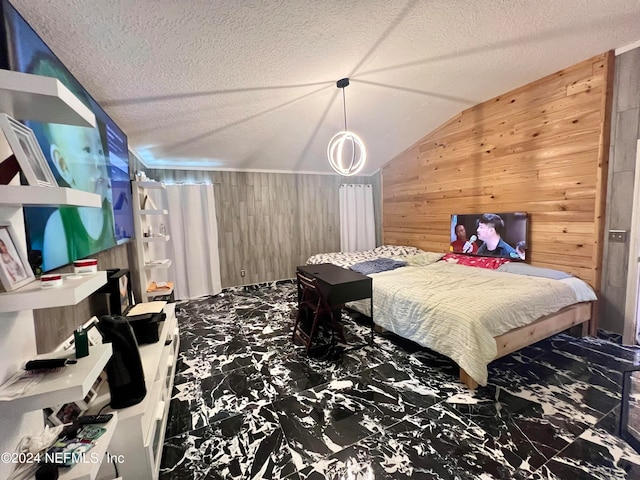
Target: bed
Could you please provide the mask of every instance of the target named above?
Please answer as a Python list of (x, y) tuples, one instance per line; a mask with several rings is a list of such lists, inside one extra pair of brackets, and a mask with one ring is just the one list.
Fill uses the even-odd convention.
[[(493, 360), (578, 324), (583, 324), (582, 333), (586, 335), (597, 297), (591, 288), (581, 280), (559, 271), (538, 268), (523, 264), (493, 265), (499, 269), (480, 268), (458, 263), (459, 256), (423, 252), (379, 247), (378, 251), (370, 251), (365, 257), (383, 258), (387, 255), (397, 260), (405, 260), (408, 265), (388, 271), (373, 274), (373, 320), (377, 326), (447, 356), (456, 362), (460, 368), (460, 380), (471, 388), (487, 384), (487, 366)], [(325, 254), (311, 257), (307, 263), (329, 263), (340, 262), (343, 267), (357, 267), (362, 257), (349, 254)], [(351, 308), (371, 317), (369, 300), (347, 304)]]

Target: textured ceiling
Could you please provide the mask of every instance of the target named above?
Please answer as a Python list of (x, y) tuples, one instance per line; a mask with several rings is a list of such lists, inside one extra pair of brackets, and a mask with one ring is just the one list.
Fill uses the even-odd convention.
[(11, 0), (14, 5), (128, 136), (130, 145), (150, 168), (174, 168), (330, 172), (325, 151), (330, 138), (343, 128), (342, 93), (334, 83), (344, 76), (352, 79), (345, 91), (348, 126), (364, 140), (369, 157), (364, 173), (370, 174), (459, 111), (600, 53), (640, 40), (640, 0), (355, 0), (274, 0), (270, 1), (214, 0)]

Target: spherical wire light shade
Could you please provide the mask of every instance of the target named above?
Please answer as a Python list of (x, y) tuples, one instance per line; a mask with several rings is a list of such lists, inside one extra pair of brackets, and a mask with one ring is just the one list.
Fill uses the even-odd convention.
[(356, 134), (346, 131), (342, 131), (333, 136), (329, 143), (327, 150), (327, 154), (330, 165), (334, 171), (343, 176), (351, 176), (360, 172), (364, 166), (366, 161), (366, 151), (363, 142)]
[(349, 131), (347, 127), (346, 104), (346, 100), (344, 91), (345, 87), (349, 85), (349, 78), (344, 78), (337, 81), (336, 86), (342, 89), (343, 99), (344, 125), (344, 130), (333, 136), (328, 145), (327, 150), (327, 155), (330, 165), (334, 171), (343, 176), (351, 176), (356, 174), (361, 171), (365, 164), (366, 160), (366, 152), (363, 141), (355, 134)]

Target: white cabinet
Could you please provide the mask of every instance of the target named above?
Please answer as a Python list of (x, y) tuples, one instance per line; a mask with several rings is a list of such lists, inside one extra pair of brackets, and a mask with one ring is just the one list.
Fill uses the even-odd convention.
[(140, 346), (140, 353), (144, 371), (147, 394), (141, 402), (131, 407), (115, 410), (118, 414), (118, 422), (108, 452), (125, 460), (118, 464), (119, 473), (126, 479), (147, 480), (157, 480), (159, 470), (177, 359), (179, 348), (179, 331), (175, 311), (175, 303), (170, 303), (165, 306), (166, 319), (160, 327), (159, 342)]
[(158, 288), (159, 284), (170, 282), (169, 275), (169, 269), (172, 264), (172, 257), (169, 243), (167, 210), (166, 189), (164, 183), (149, 181), (132, 181), (136, 260), (134, 276), (136, 280), (134, 287), (136, 298), (143, 302), (149, 301), (157, 297), (171, 296), (173, 288)]

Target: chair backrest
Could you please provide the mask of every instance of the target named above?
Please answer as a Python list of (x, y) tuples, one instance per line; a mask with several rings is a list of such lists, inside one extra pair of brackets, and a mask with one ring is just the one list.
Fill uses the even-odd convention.
[(336, 309), (344, 308), (344, 303), (331, 305), (325, 295), (320, 288), (316, 278), (311, 278), (299, 272), (296, 272), (299, 287), (301, 291), (300, 294), (300, 303), (313, 304), (314, 308), (319, 307), (326, 311), (330, 311)]
[(304, 289), (308, 289), (314, 291), (318, 291), (316, 280), (315, 278), (310, 278), (306, 276), (299, 272), (297, 272), (297, 278), (300, 286)]
[(301, 291), (300, 294), (300, 305), (310, 307), (316, 311), (320, 310), (325, 311), (330, 308), (326, 300), (318, 287), (317, 279), (308, 277), (299, 272), (296, 272), (297, 277)]

